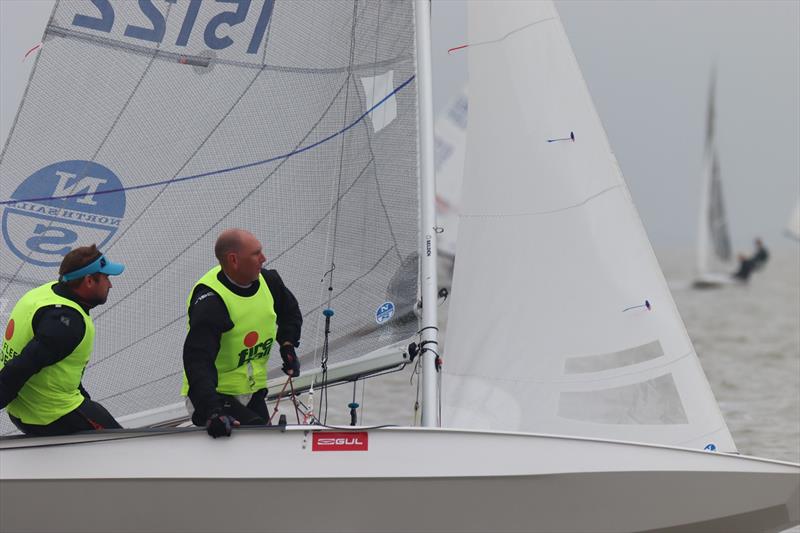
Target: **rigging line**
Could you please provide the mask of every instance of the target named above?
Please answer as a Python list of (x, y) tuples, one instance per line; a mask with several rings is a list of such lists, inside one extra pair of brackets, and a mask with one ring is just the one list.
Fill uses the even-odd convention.
[[(227, 111), (221, 118), (195, 150), (185, 161), (183, 165), (173, 174), (173, 178), (177, 177), (203, 148), (206, 144), (236, 108), (258, 79), (263, 71), (259, 70), (249, 83), (243, 90), (237, 99), (232, 104)], [(166, 183), (150, 201), (136, 216), (132, 221), (126, 223), (126, 227), (114, 240), (106, 249), (107, 253), (116, 243), (120, 242), (127, 233), (161, 196), (164, 191), (166, 191), (170, 184)]]
[[(321, 328), (320, 326), (322, 319), (320, 315), (318, 315), (313, 329), (314, 333), (314, 344), (316, 347), (313, 352), (312, 360), (314, 365), (318, 365), (318, 360), (321, 364), (322, 357), (318, 357), (320, 349), (324, 349), (324, 345), (319, 341)], [(325, 251), (329, 248), (331, 240), (330, 227), (331, 222), (329, 218), (328, 223), (328, 229), (325, 233)], [(327, 218), (334, 209), (334, 208), (338, 210), (339, 204), (338, 201), (331, 204), (331, 208), (325, 218)], [(324, 287), (320, 287), (320, 300), (324, 300), (325, 289)], [(332, 259), (331, 263), (331, 267), (326, 273), (336, 269)], [(354, 9), (356, 8), (356, 4), (354, 0)], [(320, 404), (320, 410), (321, 412), (322, 403)], [(350, 73), (347, 80), (349, 82)], [(351, 51), (352, 49), (352, 40), (351, 42)], [(322, 396), (321, 397), (320, 402), (322, 402)], [(323, 282), (325, 276), (323, 276)], [(330, 282), (332, 284), (332, 278)]]
[[(347, 291), (351, 287), (356, 283), (364, 278), (373, 272), (381, 263), (386, 256), (393, 250), (394, 245), (386, 250), (383, 254), (371, 268), (366, 272), (360, 276), (354, 279), (346, 286), (343, 289), (333, 296), (333, 298), (337, 298)], [(316, 307), (307, 313), (303, 315), (304, 319), (315, 312), (320, 310), (325, 304), (321, 304)]]
[(350, 124), (344, 128), (316, 142), (290, 152), (263, 160), (227, 168), (220, 169), (184, 177), (119, 188), (100, 191), (76, 193), (67, 195), (17, 199), (0, 201), (0, 205), (10, 205), (20, 202), (36, 202), (63, 199), (84, 197), (90, 195), (95, 196), (150, 188), (171, 183), (195, 180), (219, 174), (223, 174), (287, 159), (317, 147), (345, 133), (355, 126), (373, 111), (382, 105), (390, 98), (407, 86), (416, 77), (412, 75), (395, 89), (366, 111)]
[(150, 381), (110, 395), (99, 399), (96, 401), (100, 402), (114, 398), (144, 387), (149, 386), (164, 380), (178, 375), (184, 372), (183, 367), (180, 370), (161, 377), (152, 381)]
[[(284, 159), (254, 187), (240, 199), (241, 200), (220, 217), (216, 222), (189, 244), (168, 262), (167, 265), (172, 263), (208, 234), (219, 224), (249, 198), (251, 194), (269, 180), (283, 165), (289, 159)], [(97, 321), (108, 312), (141, 288), (161, 272), (159, 270), (146, 279), (122, 298), (99, 313), (95, 319)], [(322, 121), (330, 110), (341, 92), (343, 87), (340, 88), (318, 120), (298, 143), (298, 145), (305, 141)]]
[[(320, 413), (323, 417), (323, 421), (327, 422), (328, 404), (327, 373), (327, 363), (329, 355), (330, 316), (326, 314), (324, 337), (320, 362), (322, 369), (322, 393), (320, 401)], [(332, 219), (329, 219), (329, 228), (332, 221), (333, 225), (333, 234), (327, 233), (328, 239), (326, 243), (326, 251), (330, 245), (330, 273), (327, 298), (327, 307), (330, 308), (332, 299), (334, 280), (336, 241), (341, 203), (335, 202), (335, 213)], [(347, 124), (350, 86), (353, 78), (351, 68), (353, 64), (356, 28), (358, 17), (358, 0), (353, 0), (353, 10), (351, 28), (351, 40), (350, 45), (344, 104), (342, 119), (343, 124)], [(341, 140), (336, 197), (340, 196), (341, 190), (344, 154), (344, 150), (347, 138), (343, 135)], [(313, 360), (317, 362), (317, 350), (315, 350)]]
[[(108, 129), (105, 135), (98, 145), (90, 160), (93, 163), (103, 148), (115, 129), (137, 92), (154, 62), (155, 55), (162, 43), (158, 43), (155, 51), (148, 62), (146, 66), (117, 115)], [(9, 281), (0, 293), (1, 298), (5, 293), (18, 274), (28, 261), (34, 250), (30, 249), (25, 260), (21, 260), (19, 265)], [(168, 18), (172, 5), (167, 6), (167, 12), (165, 16), (165, 22)], [(51, 229), (54, 220), (50, 220), (47, 225), (46, 229)], [(88, 162), (83, 167), (85, 173)]]
[(13, 279), (11, 276), (0, 274), (0, 280), (12, 280), (18, 285), (22, 284), (26, 285), (30, 287), (37, 287), (43, 283), (39, 280), (15, 277)]
[(336, 205), (343, 200), (346, 195), (353, 189), (363, 176), (371, 165), (374, 165), (374, 160), (370, 159), (362, 170), (353, 181), (336, 201), (321, 218), (319, 218), (309, 230), (277, 255), (270, 259), (269, 263), (273, 263), (279, 259), (294, 248), (307, 237), (312, 234), (333, 211)]
[(183, 313), (176, 318), (157, 329), (143, 336), (138, 338), (134, 341), (103, 358), (89, 363), (86, 368), (87, 370), (106, 361), (151, 337), (163, 331), (179, 321), (186, 318), (186, 317)]
[(580, 207), (601, 196), (613, 190), (622, 188), (625, 183), (621, 183), (606, 188), (596, 193), (577, 203), (552, 210), (520, 213), (486, 214), (460, 214), (461, 218), (502, 218), (547, 215), (566, 211)]
[[(349, 65), (352, 66), (355, 52), (356, 30), (358, 14), (358, 0), (354, 0), (353, 7), (353, 17), (351, 29), (351, 40), (349, 56)], [(340, 204), (337, 202), (335, 214), (333, 218), (333, 232), (331, 246), (331, 266), (335, 263), (338, 223), (340, 210)], [(341, 142), (336, 197), (339, 197), (341, 191), (344, 157), (344, 152), (347, 138), (342, 135)], [(346, 84), (345, 97), (342, 121), (343, 125), (347, 123), (350, 86), (353, 80), (352, 72), (348, 72)], [(327, 302), (329, 308), (331, 301), (332, 291), (334, 283), (334, 273), (332, 269), (330, 275), (328, 297)]]
[[(402, 265), (403, 260), (400, 251), (392, 222), (385, 204), (381, 190), (381, 185), (378, 176), (377, 164), (375, 164), (375, 182), (379, 201), (384, 212), (392, 239), (397, 253), (398, 259)], [(366, 141), (370, 155), (373, 161), (377, 161), (372, 146), (371, 137), (369, 133), (369, 124), (364, 120), (363, 125), (365, 129)], [(363, 107), (366, 103), (361, 100), (361, 96), (357, 91), (357, 96), (359, 100), (359, 104)], [(373, 94), (374, 92), (374, 84), (373, 82)]]

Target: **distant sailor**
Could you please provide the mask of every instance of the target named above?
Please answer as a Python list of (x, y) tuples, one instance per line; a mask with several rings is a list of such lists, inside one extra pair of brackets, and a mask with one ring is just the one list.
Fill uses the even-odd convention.
[(185, 374), (182, 395), (187, 396), (187, 406), (195, 425), (204, 426), (211, 437), (230, 436), (232, 427), (240, 425), (265, 425), (269, 417), (266, 404), (267, 384), (267, 364), (273, 343), (279, 343), (284, 373), (295, 378), (300, 375), (300, 363), (295, 351), (300, 339), (302, 316), (296, 299), (275, 270), (261, 269), (266, 259), (258, 238), (243, 229), (230, 229), (220, 233), (215, 245), (215, 254), (220, 264), (205, 274), (194, 286), (187, 301), (188, 313), (188, 331), (183, 350), (183, 359)]
[(82, 377), (92, 353), (95, 329), (89, 310), (105, 303), (112, 284), (109, 276), (122, 274), (125, 266), (110, 261), (93, 245), (76, 248), (65, 255), (59, 269), (59, 281), (47, 283), (24, 294), (13, 309), (3, 339), (0, 366), (0, 408), (6, 407), (11, 421), (25, 434), (38, 436), (70, 434), (79, 431), (122, 427), (101, 404), (93, 401), (82, 385)]
[(764, 267), (769, 258), (769, 253), (765, 246), (760, 238), (755, 238), (755, 252), (752, 258), (754, 265), (755, 269), (759, 270)]
[(731, 275), (737, 280), (743, 282), (747, 282), (750, 276), (755, 268), (755, 260), (752, 258), (748, 258), (743, 254), (739, 254), (738, 257), (739, 265), (738, 270)]

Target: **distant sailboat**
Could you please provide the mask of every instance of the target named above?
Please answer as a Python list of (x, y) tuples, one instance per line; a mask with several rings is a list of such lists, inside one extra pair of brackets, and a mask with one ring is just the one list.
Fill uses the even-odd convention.
[(696, 257), (696, 273), (693, 282), (693, 288), (716, 288), (733, 283), (729, 272), (733, 269), (731, 264), (732, 250), (725, 210), (719, 161), (715, 136), (715, 92), (716, 76), (712, 75), (709, 94), (703, 172), (701, 179), (700, 207)]

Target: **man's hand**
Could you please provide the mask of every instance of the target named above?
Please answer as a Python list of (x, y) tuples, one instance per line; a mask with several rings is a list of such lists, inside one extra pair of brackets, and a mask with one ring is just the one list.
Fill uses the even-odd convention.
[(284, 373), (292, 377), (298, 377), (300, 374), (300, 361), (296, 354), (294, 347), (291, 343), (287, 343), (280, 346), (280, 354), (283, 361), (282, 369)]
[(209, 435), (214, 438), (225, 436), (226, 437), (230, 436), (233, 428), (240, 425), (239, 421), (228, 415), (222, 414), (221, 411), (214, 411), (209, 417), (206, 423), (206, 428)]

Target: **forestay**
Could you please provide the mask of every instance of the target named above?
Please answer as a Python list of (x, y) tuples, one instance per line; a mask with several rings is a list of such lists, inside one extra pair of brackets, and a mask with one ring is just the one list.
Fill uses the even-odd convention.
[[(329, 363), (347, 360), (413, 336), (419, 327), (411, 309), (417, 299), (418, 223), (417, 119), (413, 6), (410, 2), (334, 0), (322, 2), (216, 1), (62, 1), (56, 4), (20, 110), (0, 162), (0, 205), (4, 241), (0, 258), (0, 298), (5, 316), (24, 291), (55, 278), (61, 258), (71, 247), (94, 243), (128, 268), (114, 283), (108, 303), (92, 312), (98, 331), (94, 355), (83, 380), (87, 390), (117, 416), (178, 402), (186, 321), (185, 300), (194, 282), (215, 263), (213, 243), (220, 230), (236, 226), (251, 230), (264, 242), (268, 268), (276, 268), (298, 299), (305, 319), (300, 352), (305, 370), (320, 364), (324, 307), (334, 307)], [(281, 360), (273, 355), (271, 377)], [(3, 432), (11, 427), (3, 416)]]
[(712, 77), (709, 93), (705, 144), (701, 185), (697, 249), (697, 274), (701, 276), (708, 273), (732, 271), (731, 263), (732, 253), (725, 210), (718, 152), (716, 147), (715, 122), (715, 77)]
[(447, 426), (560, 434), (736, 450), (675, 306), (598, 117), (555, 8), (550, 2), (469, 2), (469, 60), (470, 94), (466, 168), (452, 299), (450, 306), (443, 384), (443, 423)]

